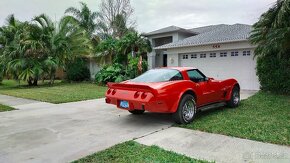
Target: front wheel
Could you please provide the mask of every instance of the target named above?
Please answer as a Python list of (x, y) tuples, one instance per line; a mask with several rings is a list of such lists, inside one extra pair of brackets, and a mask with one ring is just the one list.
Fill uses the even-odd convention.
[(237, 107), (240, 103), (240, 91), (239, 87), (235, 86), (232, 91), (231, 96), (231, 98), (228, 102), (227, 100), (227, 105), (232, 108), (233, 108)]
[(177, 110), (173, 115), (173, 117), (176, 123), (181, 124), (188, 124), (192, 122), (193, 121), (196, 114), (196, 104), (195, 100), (193, 96), (189, 94), (187, 94), (183, 96), (180, 102)]
[(136, 115), (142, 114), (146, 111), (144, 110), (130, 110), (129, 112)]

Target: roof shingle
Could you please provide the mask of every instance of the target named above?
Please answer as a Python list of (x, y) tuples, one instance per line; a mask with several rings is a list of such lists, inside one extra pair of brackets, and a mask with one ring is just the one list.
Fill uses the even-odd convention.
[(189, 46), (206, 45), (204, 44), (219, 43), (225, 42), (240, 41), (247, 40), (249, 37), (250, 33), (252, 29), (250, 25), (241, 24), (227, 25), (222, 24), (220, 25), (210, 26), (191, 29), (192, 31), (200, 33), (200, 34), (190, 37), (187, 38), (174, 43), (167, 44), (157, 47), (154, 48), (157, 49), (164, 49), (182, 47)]
[(163, 33), (176, 32), (176, 31), (188, 33), (192, 33), (194, 34), (195, 32), (191, 30), (189, 30), (175, 26), (168, 26), (170, 27), (163, 28), (158, 30), (143, 34), (145, 36), (149, 36)]

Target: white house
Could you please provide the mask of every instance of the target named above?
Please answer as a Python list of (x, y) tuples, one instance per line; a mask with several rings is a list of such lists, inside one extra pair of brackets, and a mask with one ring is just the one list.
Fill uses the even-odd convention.
[(251, 25), (237, 24), (231, 25), (221, 24), (219, 25), (215, 25), (189, 29), (184, 29), (179, 27), (173, 26), (168, 27), (144, 34), (151, 42), (154, 50), (148, 55), (148, 60), (149, 68), (172, 66), (186, 66), (195, 67), (201, 70), (205, 75), (217, 79), (236, 78), (240, 84), (241, 89), (252, 90), (258, 90), (260, 85), (256, 73), (256, 61), (254, 58), (254, 50), (255, 46), (251, 45), (248, 39), (251, 31)]

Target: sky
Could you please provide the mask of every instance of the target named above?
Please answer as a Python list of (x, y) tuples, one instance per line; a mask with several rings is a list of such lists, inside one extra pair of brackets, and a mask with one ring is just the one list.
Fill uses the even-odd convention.
[[(131, 4), (134, 9), (134, 14), (133, 16), (137, 23), (136, 27), (139, 32), (148, 32), (173, 25), (185, 28), (191, 28), (209, 25), (220, 24), (233, 24), (237, 23), (246, 24), (253, 24), (258, 20), (261, 14), (265, 12), (273, 5), (276, 0), (131, 0)], [(98, 11), (100, 0), (0, 0), (0, 26), (2, 26), (5, 22), (6, 17), (10, 14), (14, 14), (16, 18), (23, 21), (27, 20), (28, 21), (39, 14), (44, 13), (50, 16), (54, 20), (58, 20), (63, 16), (65, 9), (72, 6), (79, 7), (79, 2), (81, 1), (87, 3), (91, 10)]]

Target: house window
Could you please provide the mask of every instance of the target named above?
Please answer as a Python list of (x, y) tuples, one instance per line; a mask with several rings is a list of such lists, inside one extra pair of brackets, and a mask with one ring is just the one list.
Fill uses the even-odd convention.
[(200, 58), (206, 58), (206, 54), (205, 53), (201, 53), (203, 54), (200, 54)]
[(188, 55), (186, 54), (184, 54), (183, 57), (183, 59), (188, 59)]
[(251, 55), (251, 51), (243, 51), (243, 56), (250, 56)]
[(215, 58), (216, 57), (216, 53), (210, 53), (210, 58)]
[(195, 54), (191, 54), (191, 59), (197, 58), (197, 55)]
[(239, 54), (239, 52), (237, 51), (233, 51), (232, 53), (231, 51), (231, 56), (238, 56)]
[(227, 57), (227, 52), (221, 52), (220, 55), (220, 57)]

